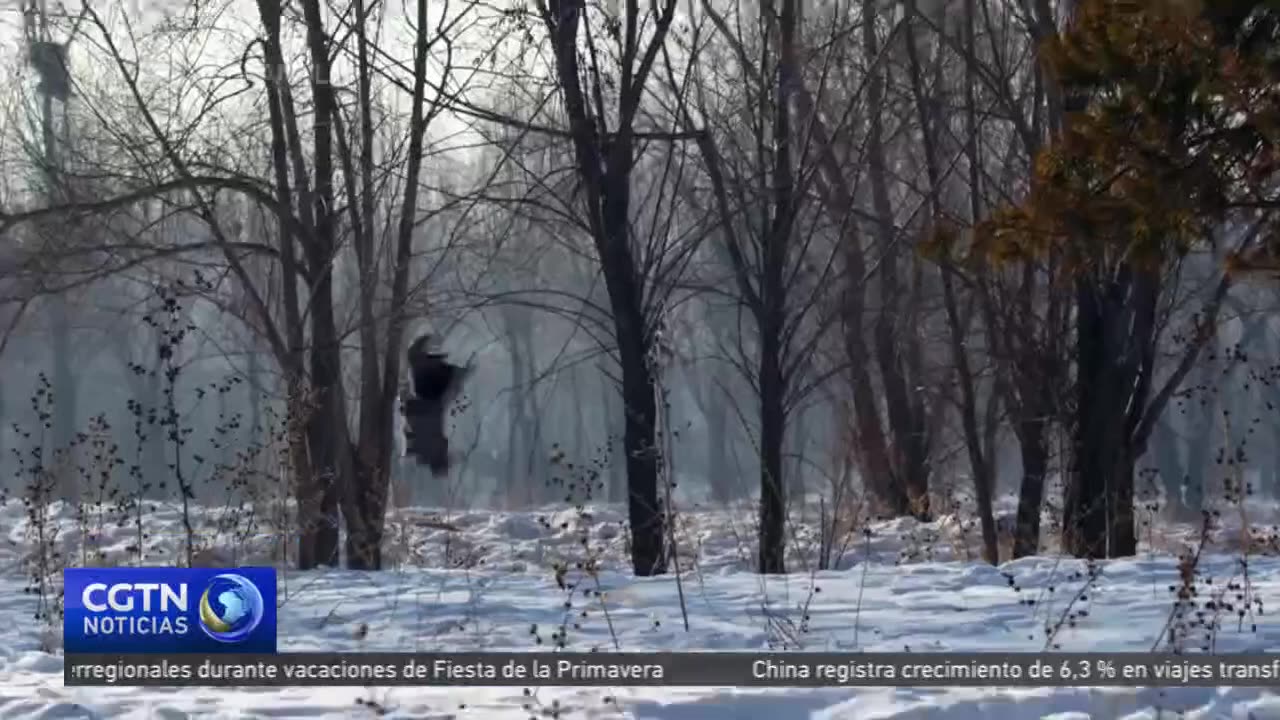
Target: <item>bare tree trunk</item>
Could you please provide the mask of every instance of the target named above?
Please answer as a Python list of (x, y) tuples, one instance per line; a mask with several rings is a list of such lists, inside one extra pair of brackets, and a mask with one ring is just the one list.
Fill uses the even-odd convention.
[(796, 208), (790, 96), (800, 79), (795, 47), (797, 27), (795, 0), (782, 0), (777, 16), (779, 42), (773, 114), (773, 123), (772, 216), (769, 227), (763, 229), (764, 247), (759, 279), (758, 307), (754, 308), (759, 335), (760, 448), (759, 572), (763, 574), (785, 574), (786, 475), (785, 451), (787, 416), (786, 400), (788, 379), (784, 364), (787, 353), (783, 335), (786, 318), (786, 272), (789, 245), (794, 226)]
[(786, 413), (784, 396), (786, 388), (785, 378), (781, 368), (780, 329), (773, 323), (767, 322), (762, 329), (760, 358), (761, 430), (759, 537), (759, 573), (785, 574), (785, 538), (786, 506), (784, 449), (786, 429)]
[[(425, 91), (431, 27), (428, 21), (427, 0), (417, 0), (414, 23), (415, 39), (407, 150), (404, 162), (404, 184), (396, 229), (386, 337), (380, 372), (371, 368), (365, 371), (358, 442), (353, 452), (346, 453), (344, 466), (350, 468), (352, 481), (341, 498), (348, 537), (348, 568), (377, 570), (382, 568), (382, 546), (390, 488), (394, 417), (401, 381), (403, 348), (407, 321), (405, 307), (409, 292), (409, 273), (420, 192), (420, 182), (426, 131), (436, 108), (426, 102)], [(379, 183), (373, 170), (372, 69), (367, 39), (368, 5), (361, 5), (358, 44), (361, 108), (360, 199), (363, 234), (372, 240), (375, 186)], [(338, 120), (331, 87), (326, 86), (325, 108), (317, 98), (316, 113), (327, 110), (325, 117)], [(316, 172), (318, 192), (321, 177), (327, 177), (328, 193), (332, 197), (332, 177), (321, 173), (320, 153), (317, 149)], [(343, 413), (343, 451), (351, 451)], [(373, 305), (372, 288), (365, 288), (363, 302)], [(316, 68), (322, 66), (315, 54), (316, 46), (309, 42)], [(368, 245), (366, 259), (372, 268), (373, 245)], [(366, 322), (373, 322), (374, 312), (361, 311)], [(376, 343), (377, 333), (367, 332), (368, 341)], [(376, 362), (376, 353), (365, 353), (369, 362)], [(331, 174), (331, 162), (327, 159), (322, 167)], [(381, 389), (376, 387), (380, 375)], [(327, 59), (323, 66), (328, 71)]]
[(1107, 438), (1119, 430), (1114, 422), (1107, 422), (1105, 401), (1102, 397), (1109, 389), (1101, 386), (1107, 375), (1105, 365), (1105, 312), (1093, 299), (1093, 292), (1082, 279), (1077, 290), (1077, 358), (1079, 363), (1077, 389), (1079, 407), (1072, 432), (1072, 457), (1064, 492), (1063, 547), (1076, 556), (1100, 558), (1107, 555), (1106, 489), (1123, 458), (1114, 458), (1115, 448), (1101, 446), (1115, 442)]
[[(1040, 282), (1039, 269), (1030, 261), (1022, 266), (1018, 284), (1012, 295), (1012, 309), (993, 335), (993, 347), (999, 347), (1000, 371), (1008, 380), (999, 384), (1020, 448), (1022, 469), (1013, 550), (1013, 558), (1035, 555), (1039, 550), (1040, 523), (1050, 459), (1049, 432), (1059, 414), (1059, 396), (1052, 390), (1068, 380), (1060, 357), (1066, 353), (1061, 338), (1067, 335), (1065, 300), (1049, 281)], [(1044, 70), (1045, 62), (1039, 51), (1058, 30), (1049, 0), (1034, 0), (1028, 31), (1037, 49), (1036, 94), (1030, 121), (1022, 135), (1027, 157), (1035, 158), (1042, 149), (1046, 126), (1050, 135), (1061, 132), (1064, 109), (1061, 89), (1055, 79)], [(988, 321), (993, 327), (998, 323), (992, 295), (993, 286), (983, 295)], [(1037, 307), (1035, 300), (1037, 288), (1042, 285), (1045, 291), (1044, 307)], [(1048, 263), (1051, 273), (1056, 261), (1052, 257)]]
[[(331, 288), (316, 287), (313, 291), (312, 324), (313, 347), (310, 356), (311, 390), (314, 404), (305, 421), (305, 433), (310, 463), (310, 481), (304, 491), (303, 501), (319, 504), (313, 513), (317, 520), (302, 529), (299, 569), (310, 569), (321, 565), (334, 566), (339, 565), (339, 497), (344, 483), (352, 481), (343, 466), (343, 455), (349, 452), (345, 407), (342, 396), (339, 341), (331, 312), (326, 313), (319, 307), (332, 301)], [(315, 255), (311, 255), (311, 264), (323, 261)]]
[[(928, 486), (929, 472), (927, 428), (923, 418), (917, 417), (908, 384), (906, 367), (899, 344), (900, 335), (904, 330), (900, 312), (903, 296), (898, 264), (899, 253), (889, 190), (889, 174), (883, 127), (885, 72), (878, 64), (880, 48), (874, 21), (863, 22), (863, 49), (871, 74), (867, 84), (868, 131), (867, 150), (868, 174), (872, 198), (872, 213), (876, 220), (874, 230), (879, 257), (880, 308), (873, 325), (874, 354), (881, 373), (888, 420), (893, 439), (889, 460), (895, 482), (901, 485), (904, 492), (891, 498), (902, 505), (892, 508), (898, 514), (911, 515), (923, 520), (930, 517)], [(862, 0), (863, 18), (877, 17), (876, 0)]]
[[(283, 373), (286, 406), (285, 435), (293, 480), (291, 490), (297, 503), (297, 524), (300, 529), (319, 522), (319, 518), (305, 513), (312, 506), (302, 502), (302, 491), (309, 485), (310, 465), (301, 424), (308, 410), (305, 394), (304, 343), (297, 282), (299, 271), (293, 227), (288, 220), (293, 214), (293, 192), (289, 174), (290, 117), (286, 113), (287, 78), (280, 42), (281, 9), (278, 0), (259, 0), (257, 5), (264, 30), (264, 56), (269, 125), (271, 133), (271, 157), (277, 195), (276, 218), (281, 267), (281, 305), (283, 316), (285, 349), (276, 348), (276, 359)], [(299, 173), (297, 190), (305, 192), (305, 175)], [(304, 223), (309, 230), (309, 215), (303, 213)]]
[[(297, 524), (299, 531), (298, 564), (303, 569), (313, 568), (319, 563), (310, 543), (315, 537), (313, 528), (332, 526), (336, 534), (336, 517), (325, 517), (317, 489), (309, 447), (307, 428), (309, 418), (314, 413), (305, 363), (304, 331), (299, 301), (298, 279), (302, 272), (296, 253), (298, 240), (309, 242), (314, 227), (309, 184), (301, 154), (300, 136), (291, 107), (291, 98), (281, 44), (281, 8), (279, 0), (258, 0), (259, 15), (264, 28), (264, 57), (271, 139), (272, 168), (276, 183), (278, 234), (280, 250), (284, 348), (273, 347), (284, 375), (286, 398), (286, 439), (290, 466), (294, 479), (292, 491), (297, 504)], [(294, 211), (293, 198), (295, 190), (299, 198), (298, 213), (305, 237), (298, 238), (290, 221)]]
[(1039, 552), (1040, 526), (1049, 459), (1048, 435), (1045, 421), (1033, 420), (1018, 423), (1016, 429), (1021, 453), (1022, 477), (1019, 492), (1013, 548), (1013, 558), (1032, 556)]
[(352, 478), (344, 472), (343, 454), (350, 454), (341, 367), (341, 348), (333, 310), (333, 280), (329, 269), (336, 252), (336, 230), (332, 122), (335, 101), (333, 87), (330, 83), (329, 38), (324, 27), (320, 0), (304, 0), (302, 4), (308, 50), (312, 66), (313, 125), (314, 235), (306, 245), (308, 265), (314, 275), (309, 302), (311, 318), (310, 387), (316, 406), (305, 422), (313, 475), (305, 492), (307, 501), (319, 504), (318, 522), (303, 529), (299, 565), (302, 570), (323, 565), (336, 566), (339, 562), (339, 497)]
[(1159, 281), (1149, 273), (1123, 267), (1115, 278), (1099, 284), (1082, 277), (1077, 288), (1077, 406), (1072, 447), (1072, 461), (1064, 498), (1064, 547), (1076, 557), (1128, 557), (1136, 552), (1133, 503), (1135, 462), (1141, 451), (1134, 435), (1140, 415), (1146, 408), (1154, 354), (1152, 346)]
[(808, 413), (803, 411), (792, 412), (792, 420), (788, 434), (789, 438), (790, 456), (787, 491), (789, 502), (803, 506), (808, 488), (805, 482), (805, 463), (808, 446), (807, 435), (809, 428)]
[[(53, 415), (53, 444), (55, 452), (64, 452), (67, 465), (63, 471), (58, 490), (62, 500), (74, 501), (79, 494), (75, 484), (79, 479), (75, 471), (77, 450), (76, 438), (78, 415), (78, 384), (72, 368), (73, 346), (71, 318), (68, 298), (61, 292), (48, 297), (50, 319), (52, 378), (54, 402)], [(45, 173), (45, 192), (51, 204), (61, 193), (62, 164), (55, 134), (53, 96), (43, 88), (41, 94), (42, 163)], [(65, 226), (56, 230), (48, 228), (56, 233), (68, 230)]]
[(629, 3), (621, 21), (622, 48), (616, 128), (612, 133), (604, 125), (606, 118), (598, 111), (591, 111), (582, 84), (586, 76), (601, 84), (592, 43), (586, 42), (594, 61), (585, 69), (580, 62), (580, 24), (585, 21), (586, 4), (581, 0), (551, 0), (541, 9), (556, 57), (556, 70), (574, 145), (576, 164), (587, 200), (588, 223), (600, 262), (609, 298), (621, 371), (624, 424), (623, 442), (627, 472), (632, 564), (637, 576), (650, 576), (666, 572), (665, 511), (659, 500), (659, 460), (653, 374), (648, 362), (651, 339), (646, 323), (644, 283), (632, 245), (630, 222), (632, 172), (634, 167), (634, 124), (650, 72), (676, 12), (674, 0), (659, 2), (653, 26), (647, 29), (647, 45), (639, 42), (642, 21), (638, 4)]
[[(976, 383), (966, 345), (966, 324), (960, 315), (953, 277), (956, 270), (951, 264), (949, 256), (940, 259), (940, 271), (951, 353), (960, 392), (960, 417), (964, 440), (971, 468), (982, 535), (984, 560), (992, 564), (998, 563), (998, 544), (993, 509), (993, 477), (983, 447), (983, 437), (980, 431)], [(930, 233), (954, 233), (947, 225), (941, 201), (942, 177), (937, 145), (940, 139), (934, 130), (940, 119), (930, 108), (932, 100), (926, 95), (917, 45), (918, 40), (915, 31), (916, 0), (905, 0), (908, 28), (905, 40), (912, 92), (920, 125), (928, 188), (928, 203), (931, 212)], [(977, 185), (969, 188), (974, 223), (978, 221), (977, 197), (981, 190)], [(966, 99), (971, 122), (975, 122), (971, 91)], [(976, 138), (977, 127), (969, 127), (970, 143)], [(972, 162), (977, 158), (972, 146), (969, 151)], [(965, 5), (971, 16), (972, 2)], [(970, 183), (977, 182), (975, 173)], [(949, 247), (951, 242), (944, 242), (943, 247)]]
[[(354, 450), (353, 487), (344, 491), (343, 514), (347, 528), (346, 551), (348, 566), (357, 569), (377, 569), (381, 567), (381, 526), (386, 507), (391, 477), (391, 456), (382, 436), (391, 432), (391, 422), (387, 417), (379, 354), (382, 334), (375, 307), (376, 291), (380, 278), (375, 238), (374, 169), (374, 136), (372, 70), (368, 37), (369, 5), (363, 0), (355, 0), (353, 5), (357, 79), (356, 91), (358, 146), (354, 152), (345, 138), (341, 110), (335, 104), (332, 119), (345, 182), (352, 240), (358, 268), (358, 308), (360, 349), (358, 442)], [(398, 348), (387, 348), (387, 352), (398, 353)]]
[(656, 428), (657, 410), (653, 389), (653, 379), (648, 366), (639, 324), (643, 319), (637, 307), (625, 307), (620, 314), (628, 318), (622, 322), (615, 319), (622, 361), (624, 430), (623, 443), (628, 490), (628, 514), (632, 536), (631, 554), (635, 574), (642, 577), (665, 573), (666, 568), (665, 539), (665, 510), (659, 502), (658, 482), (659, 474)]
[[(872, 381), (873, 358), (866, 338), (866, 312), (865, 281), (869, 278), (867, 261), (855, 223), (849, 222), (854, 216), (854, 187), (844, 175), (844, 170), (837, 156), (834, 137), (801, 75), (797, 73), (788, 98), (795, 106), (799, 126), (803, 127), (808, 141), (807, 148), (816, 154), (816, 170), (813, 181), (825, 211), (835, 225), (841, 229), (839, 241), (844, 262), (841, 307), (844, 348), (848, 363), (848, 377), (852, 398), (851, 446), (848, 453), (861, 471), (862, 481), (873, 496), (897, 515), (908, 515), (911, 505), (907, 489), (891, 459), (888, 440), (880, 418), (879, 398)], [(755, 68), (756, 61), (725, 18), (709, 0), (702, 0), (701, 8), (722, 36), (729, 41), (744, 68)], [(879, 92), (883, 90), (872, 22), (865, 22), (864, 33), (869, 32), (873, 44), (864, 48), (870, 72)], [(863, 6), (868, 18), (875, 16), (874, 0), (868, 0)], [(880, 142), (880, 124), (874, 124), (872, 139)], [(876, 226), (877, 233), (885, 228)]]

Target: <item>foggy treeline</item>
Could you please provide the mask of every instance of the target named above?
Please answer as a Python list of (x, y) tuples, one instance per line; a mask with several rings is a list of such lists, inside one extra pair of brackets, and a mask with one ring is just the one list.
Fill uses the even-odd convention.
[[(1042, 511), (1067, 514), (1065, 547), (1078, 555), (1132, 555), (1135, 505), (1157, 499), (1166, 518), (1192, 521), (1232, 477), (1271, 497), (1280, 489), (1280, 417), (1269, 359), (1280, 355), (1270, 283), (1224, 285), (1221, 253), (1245, 232), (1227, 223), (1218, 238), (1164, 263), (1158, 288), (1098, 315), (1127, 328), (1122, 348), (1109, 347), (1082, 371), (1078, 296), (1057, 276), (1053, 254), (1001, 263), (964, 255), (975, 225), (1027, 193), (1035, 160), (1061, 128), (1068, 110), (1039, 53), (1070, 13), (1049, 0), (690, 0), (488, 3), (466, 0), (215, 0), (171, 5), (30, 1), (5, 21), (13, 78), (4, 90), (0, 246), (0, 467), (9, 496), (29, 494), (33, 476), (51, 476), (50, 499), (78, 500), (104, 479), (145, 497), (233, 503), (248, 484), (286, 487), (305, 529), (299, 563), (376, 567), (388, 504), (511, 509), (595, 500), (627, 504), (635, 572), (657, 574), (668, 566), (663, 506), (755, 507), (761, 572), (783, 572), (788, 518), (872, 507), (877, 517), (965, 512), (977, 522), (993, 562), (1007, 495), (1015, 497), (1013, 555), (1038, 552)], [(424, 331), (476, 369), (450, 419), (451, 476), (436, 479), (401, 453), (397, 410), (406, 344)], [(1080, 385), (1111, 388), (1082, 410)], [(1088, 417), (1118, 420), (1084, 433)]]

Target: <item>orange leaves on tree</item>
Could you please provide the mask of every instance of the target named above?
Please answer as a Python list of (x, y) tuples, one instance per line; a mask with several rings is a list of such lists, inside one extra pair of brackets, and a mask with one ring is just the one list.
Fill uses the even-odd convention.
[(1273, 3), (1226, 0), (1207, 2), (1081, 0), (1072, 26), (1043, 48), (1048, 68), (1068, 97), (1088, 99), (1081, 110), (1066, 117), (1066, 131), (1035, 159), (1030, 192), (1018, 206), (1002, 210), (977, 229), (976, 244), (994, 259), (1028, 259), (1054, 253), (1065, 271), (1115, 267), (1116, 263), (1157, 266), (1202, 240), (1232, 207), (1261, 202), (1280, 170), (1280, 60), (1274, 57), (1275, 38), (1280, 37), (1280, 10)]

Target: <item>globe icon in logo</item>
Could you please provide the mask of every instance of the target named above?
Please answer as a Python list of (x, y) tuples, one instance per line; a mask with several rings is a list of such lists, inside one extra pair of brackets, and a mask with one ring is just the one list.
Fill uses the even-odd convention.
[(246, 578), (238, 574), (224, 573), (216, 576), (210, 581), (200, 599), (199, 606), (200, 625), (208, 636), (219, 642), (234, 643), (244, 641), (261, 623), (264, 611), (264, 601), (258, 588)]

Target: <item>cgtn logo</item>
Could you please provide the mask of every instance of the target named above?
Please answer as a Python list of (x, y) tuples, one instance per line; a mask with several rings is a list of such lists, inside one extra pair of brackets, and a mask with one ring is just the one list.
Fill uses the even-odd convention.
[(187, 568), (69, 568), (64, 571), (64, 645), (66, 653), (274, 653), (276, 649), (276, 580), (274, 568), (249, 567), (230, 569)]

